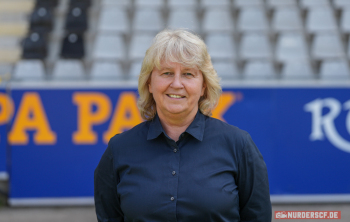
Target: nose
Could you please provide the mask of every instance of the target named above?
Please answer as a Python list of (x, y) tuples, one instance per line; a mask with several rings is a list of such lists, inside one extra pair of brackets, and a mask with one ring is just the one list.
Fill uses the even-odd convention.
[(183, 88), (183, 85), (181, 77), (181, 73), (180, 71), (176, 71), (174, 74), (174, 76), (172, 80), (172, 82), (170, 86), (173, 88)]

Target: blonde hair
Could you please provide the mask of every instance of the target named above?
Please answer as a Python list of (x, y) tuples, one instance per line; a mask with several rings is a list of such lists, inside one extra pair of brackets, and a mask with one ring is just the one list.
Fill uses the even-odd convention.
[(137, 104), (143, 119), (148, 120), (153, 119), (156, 114), (156, 104), (151, 93), (149, 91), (148, 86), (151, 74), (155, 66), (160, 70), (162, 61), (178, 63), (185, 67), (194, 68), (198, 68), (203, 74), (204, 83), (206, 86), (204, 94), (199, 100), (198, 105), (199, 109), (204, 115), (211, 116), (211, 112), (216, 106), (222, 91), (217, 74), (212, 65), (210, 55), (208, 54), (206, 45), (200, 37), (185, 30), (178, 29), (180, 30), (163, 30), (156, 35), (151, 46), (146, 52), (142, 65), (139, 77), (138, 84), (139, 99)]

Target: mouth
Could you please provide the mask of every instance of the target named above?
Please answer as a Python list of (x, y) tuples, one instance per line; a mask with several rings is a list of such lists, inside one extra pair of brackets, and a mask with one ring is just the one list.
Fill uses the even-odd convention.
[(166, 94), (168, 97), (177, 99), (184, 98), (186, 97), (184, 96), (172, 94)]

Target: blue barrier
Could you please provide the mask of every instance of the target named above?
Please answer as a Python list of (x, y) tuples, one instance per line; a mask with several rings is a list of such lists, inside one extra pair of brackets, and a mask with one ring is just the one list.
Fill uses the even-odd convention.
[(5, 90), (0, 88), (0, 180), (6, 180), (8, 179), (7, 158), (7, 135), (6, 137), (7, 117), (6, 110), (8, 107), (7, 101), (6, 97), (7, 98)]
[[(67, 204), (93, 204), (93, 173), (110, 137), (116, 133), (127, 129), (141, 121), (139, 114), (135, 111), (137, 95), (136, 88), (123, 89), (117, 88), (112, 89), (93, 88), (89, 89), (14, 89), (12, 93), (15, 109), (11, 129), (7, 136), (12, 148), (12, 161), (10, 203), (14, 205)], [(292, 198), (298, 196), (309, 197), (313, 195), (320, 197), (331, 195), (335, 201), (344, 196), (346, 201), (350, 201), (350, 179), (348, 173), (350, 158), (350, 88), (345, 87), (341, 88), (260, 88), (226, 87), (218, 108), (214, 112), (214, 116), (249, 132), (263, 155), (268, 168), (271, 197), (282, 197), (286, 195)], [(331, 200), (320, 198), (324, 201)]]

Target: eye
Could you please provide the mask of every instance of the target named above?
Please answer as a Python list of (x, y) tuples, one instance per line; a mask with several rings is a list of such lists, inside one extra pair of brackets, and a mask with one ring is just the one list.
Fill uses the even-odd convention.
[(163, 75), (167, 75), (165, 76), (172, 74), (169, 72), (164, 72)]
[(184, 75), (190, 77), (195, 76), (191, 73), (184, 73)]

